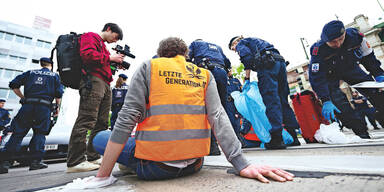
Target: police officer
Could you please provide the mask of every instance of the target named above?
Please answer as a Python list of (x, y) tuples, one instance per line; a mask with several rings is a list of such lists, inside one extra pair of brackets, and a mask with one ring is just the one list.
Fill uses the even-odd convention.
[(271, 137), (271, 141), (265, 144), (266, 149), (285, 149), (286, 147), (282, 139), (283, 122), (286, 129), (294, 139), (294, 142), (290, 145), (300, 145), (295, 130), (299, 128), (299, 125), (291, 108), (288, 102), (288, 97), (289, 91), (286, 72), (286, 64), (284, 59), (273, 45), (259, 38), (245, 38), (241, 36), (236, 36), (231, 39), (229, 43), (229, 49), (238, 53), (241, 61), (244, 65), (246, 73), (245, 76), (246, 84), (249, 83), (251, 69), (252, 70), (257, 72), (259, 90), (266, 108), (266, 114), (272, 127), (270, 131)]
[(233, 77), (232, 70), (231, 68), (228, 73), (228, 81), (227, 92), (228, 90), (227, 99), (227, 113), (233, 128), (238, 138), (240, 139), (240, 119), (241, 117), (234, 104), (234, 101), (231, 95), (232, 92), (237, 91), (241, 91), (241, 86), (242, 86), (240, 82), (237, 78)]
[(8, 111), (9, 110), (4, 109), (4, 105), (6, 101), (5, 99), (0, 99), (0, 131), (4, 130), (6, 125), (9, 123), (11, 119), (10, 120), (10, 115)]
[[(309, 66), (309, 79), (312, 87), (323, 103), (322, 115), (328, 120), (335, 119), (335, 110), (337, 113), (338, 117), (343, 124), (353, 130), (355, 134), (363, 138), (370, 138), (368, 134), (367, 129), (361, 119), (356, 113), (351, 111), (347, 105), (340, 106), (340, 103), (348, 103), (347, 97), (342, 98), (339, 87), (339, 81), (342, 80), (351, 85), (366, 81), (371, 81), (384, 82), (384, 71), (380, 67), (380, 63), (375, 56), (373, 50), (362, 33), (360, 33), (357, 29), (351, 28), (346, 29), (341, 21), (335, 20), (326, 24), (323, 28), (320, 40), (311, 46), (311, 60)], [(384, 92), (381, 92), (377, 89), (360, 89), (358, 91), (368, 98), (378, 111), (378, 120), (383, 123), (384, 115)], [(360, 65), (361, 63), (370, 74), (368, 74), (361, 69)]]
[[(217, 85), (218, 92), (220, 97), (221, 103), (226, 112), (227, 110), (227, 80), (228, 82), (227, 73), (227, 69), (231, 68), (231, 64), (228, 58), (224, 54), (221, 47), (215, 44), (204, 41), (200, 39), (197, 39), (190, 44), (189, 49), (189, 59), (195, 64), (200, 67), (208, 69), (211, 71), (216, 81)], [(211, 150), (210, 155), (220, 155), (220, 151), (215, 138), (212, 133), (211, 142)]]
[[(59, 105), (63, 93), (63, 89), (58, 74), (52, 72), (53, 63), (51, 59), (42, 57), (40, 60), (41, 69), (37, 70), (31, 70), (23, 73), (10, 82), (9, 86), (21, 100), (19, 101), (22, 105), (18, 113), (13, 120), (11, 124), (14, 128), (13, 134), (2, 150), (0, 156), (0, 169), (1, 173), (7, 173), (9, 167), (5, 166), (12, 157), (12, 155), (20, 149), (20, 145), (24, 137), (32, 127), (33, 131), (33, 135), (29, 145), (32, 161), (29, 170), (35, 170), (49, 167), (45, 164), (41, 162), (44, 154), (45, 136), (49, 133), (52, 102), (55, 98), (56, 102), (56, 105)], [(20, 91), (20, 86), (24, 86), (24, 94)]]
[(363, 96), (359, 96), (359, 93), (356, 91), (355, 90), (352, 94), (352, 100), (351, 102), (354, 106), (359, 115), (363, 120), (365, 123), (365, 117), (367, 117), (369, 121), (376, 131), (377, 130), (379, 129), (374, 115), (375, 115), (375, 109), (374, 107), (370, 107), (367, 102), (367, 98)]
[(120, 74), (119, 77), (116, 82), (116, 86), (112, 89), (112, 105), (111, 107), (112, 113), (110, 121), (111, 123), (111, 130), (113, 130), (114, 125), (118, 115), (118, 113), (121, 109), (124, 102), (125, 96), (127, 92), (128, 88), (127, 84), (126, 86), (126, 81), (128, 77), (124, 74)]

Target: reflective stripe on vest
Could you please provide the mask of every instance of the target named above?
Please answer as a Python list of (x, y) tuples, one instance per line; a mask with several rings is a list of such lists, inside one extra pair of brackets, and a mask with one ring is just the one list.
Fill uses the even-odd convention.
[(209, 153), (210, 143), (210, 128), (208, 124), (206, 108), (205, 107), (205, 98), (207, 83), (209, 80), (209, 72), (194, 65), (186, 62), (184, 57), (180, 56), (172, 58), (157, 58), (151, 60), (151, 74), (146, 119), (138, 125), (136, 132), (136, 142), (135, 157), (141, 159), (156, 161), (170, 161), (188, 159), (202, 157)]
[(245, 139), (255, 141), (260, 141), (260, 140), (257, 135), (256, 135), (254, 131), (253, 126), (251, 126), (251, 128), (249, 132), (245, 135), (244, 136)]

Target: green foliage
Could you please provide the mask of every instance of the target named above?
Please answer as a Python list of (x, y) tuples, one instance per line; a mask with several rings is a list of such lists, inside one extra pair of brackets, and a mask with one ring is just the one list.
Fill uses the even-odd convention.
[(233, 66), (233, 72), (232, 72), (234, 77), (240, 80), (244, 79), (245, 75), (244, 66), (241, 62), (239, 66)]

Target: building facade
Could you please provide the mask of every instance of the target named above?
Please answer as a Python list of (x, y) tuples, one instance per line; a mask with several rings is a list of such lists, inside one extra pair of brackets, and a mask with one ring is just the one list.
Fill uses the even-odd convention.
[(23, 72), (33, 69), (40, 69), (39, 59), (42, 57), (50, 57), (51, 50), (55, 43), (57, 36), (45, 29), (38, 29), (19, 25), (4, 21), (0, 21), (0, 98), (5, 98), (7, 101), (5, 105), (5, 109), (9, 110), (12, 117), (16, 114), (21, 105), (19, 103), (19, 99), (8, 86), (9, 82), (15, 77)]

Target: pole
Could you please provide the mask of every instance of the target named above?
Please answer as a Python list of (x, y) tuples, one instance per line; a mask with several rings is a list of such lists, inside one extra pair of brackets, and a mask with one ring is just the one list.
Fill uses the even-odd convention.
[(305, 53), (307, 61), (308, 59), (309, 61), (309, 58), (306, 50), (303, 42), (304, 38), (300, 38), (301, 43)]

